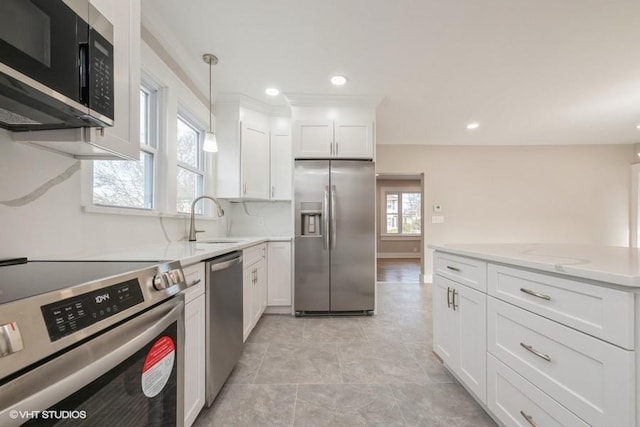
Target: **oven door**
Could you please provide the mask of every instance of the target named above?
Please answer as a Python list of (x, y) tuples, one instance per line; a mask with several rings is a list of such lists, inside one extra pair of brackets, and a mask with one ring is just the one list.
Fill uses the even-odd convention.
[(182, 297), (176, 297), (64, 353), (0, 386), (0, 426), (27, 425), (51, 425), (64, 426), (71, 425), (100, 426), (183, 426), (184, 380), (183, 376), (184, 338), (184, 305)]

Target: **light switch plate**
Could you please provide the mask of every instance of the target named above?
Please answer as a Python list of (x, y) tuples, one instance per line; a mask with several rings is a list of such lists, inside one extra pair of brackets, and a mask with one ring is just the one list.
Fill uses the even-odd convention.
[(434, 224), (439, 223), (445, 223), (444, 216), (435, 215), (431, 217), (433, 225)]

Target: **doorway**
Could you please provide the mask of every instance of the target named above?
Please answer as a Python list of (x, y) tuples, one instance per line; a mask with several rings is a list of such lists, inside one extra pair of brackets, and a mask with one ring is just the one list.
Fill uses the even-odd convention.
[(406, 282), (422, 283), (424, 275), (424, 227), (423, 222), (424, 174), (377, 174), (376, 179), (377, 207), (376, 235), (377, 277), (378, 282)]

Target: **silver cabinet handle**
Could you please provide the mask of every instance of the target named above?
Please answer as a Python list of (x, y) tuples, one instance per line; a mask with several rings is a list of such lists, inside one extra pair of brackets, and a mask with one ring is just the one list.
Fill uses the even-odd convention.
[(460, 272), (462, 271), (458, 268), (451, 266), (447, 265), (446, 268), (452, 271), (456, 272)]
[(339, 154), (339, 146), (337, 140), (335, 143), (335, 155), (338, 156)]
[(273, 198), (275, 195), (275, 186), (272, 186), (271, 191), (271, 197)]
[(452, 291), (452, 307), (455, 312), (458, 306), (457, 304), (456, 306), (456, 296), (458, 293), (454, 288)]
[(520, 288), (520, 291), (529, 295), (542, 299), (549, 301), (551, 300), (551, 297), (548, 295), (543, 294), (533, 291), (529, 289), (524, 288)]
[(197, 279), (195, 280), (187, 286), (190, 287), (194, 286), (200, 283), (201, 281), (201, 279)]
[(324, 235), (324, 248), (325, 250), (329, 249), (329, 187), (325, 186), (323, 197), (322, 213), (323, 217), (323, 230), (321, 230)]
[(334, 153), (333, 142), (330, 142), (330, 154), (333, 155)]
[(336, 249), (337, 245), (337, 213), (336, 194), (337, 190), (335, 185), (333, 185), (331, 191), (331, 222), (332, 220), (331, 227), (331, 245), (332, 249)]
[(550, 362), (551, 360), (550, 356), (539, 351), (535, 349), (531, 346), (521, 342), (520, 345), (527, 350), (537, 356), (545, 360)]
[(522, 409), (520, 412), (521, 414), (529, 424), (533, 427), (537, 427), (537, 424), (533, 421), (533, 417), (529, 415), (527, 415)]
[(245, 183), (243, 183), (243, 194), (246, 194), (247, 192), (247, 184)]
[(451, 288), (449, 287), (447, 287), (447, 304), (448, 308), (451, 308), (451, 300), (450, 302)]

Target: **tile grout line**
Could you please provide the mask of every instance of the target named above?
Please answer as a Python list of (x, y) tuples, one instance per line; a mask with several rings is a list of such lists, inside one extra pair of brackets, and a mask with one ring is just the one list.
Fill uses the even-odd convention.
[(291, 423), (291, 427), (293, 427), (295, 423), (295, 414), (297, 405), (299, 386), (299, 384), (296, 384), (296, 391), (294, 401), (292, 416)]
[(256, 382), (255, 382), (259, 372), (262, 367), (267, 354), (271, 345), (272, 344), (266, 344), (266, 348), (262, 356), (258, 366), (252, 380), (251, 384), (256, 384)]

